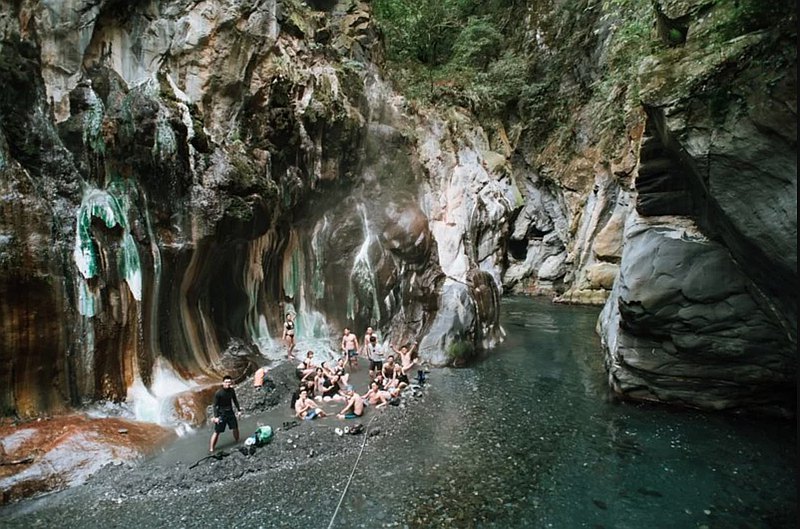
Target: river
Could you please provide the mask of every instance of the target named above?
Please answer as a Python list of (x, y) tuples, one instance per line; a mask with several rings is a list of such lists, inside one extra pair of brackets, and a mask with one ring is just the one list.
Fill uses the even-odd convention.
[[(620, 402), (609, 396), (598, 337), (594, 331), (599, 309), (552, 304), (544, 299), (510, 298), (503, 300), (502, 319), (507, 339), (484, 359), (468, 368), (432, 370), (423, 397), (384, 412), (383, 433), (369, 438), (359, 460), (361, 438), (346, 452), (311, 459), (303, 467), (241, 475), (235, 483), (166, 495), (158, 500), (117, 501), (104, 515), (86, 509), (74, 526), (190, 527), (209, 527), (220, 523), (240, 527), (447, 527), (640, 529), (645, 528), (795, 528), (797, 523), (796, 432), (794, 421), (711, 413), (652, 405)], [(85, 492), (74, 501), (39, 500), (39, 506), (13, 510), (15, 525), (67, 526), (80, 505), (102, 506), (95, 493)], [(331, 417), (315, 422), (317, 430), (294, 428), (297, 444), (311, 432), (337, 439), (330, 431), (337, 420)], [(205, 450), (207, 432), (178, 441), (190, 460)], [(174, 464), (175, 448), (164, 453), (169, 462), (158, 464), (165, 469)], [(284, 443), (285, 433), (278, 431), (274, 443)]]

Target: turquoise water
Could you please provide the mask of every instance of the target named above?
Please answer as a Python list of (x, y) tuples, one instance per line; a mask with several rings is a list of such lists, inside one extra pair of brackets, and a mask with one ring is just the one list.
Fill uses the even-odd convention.
[[(376, 436), (337, 438), (332, 428), (342, 423), (331, 416), (276, 435), (275, 440), (253, 460), (239, 460), (243, 464), (272, 469), (269, 473), (240, 471), (236, 481), (225, 481), (226, 465), (220, 467), (218, 484), (206, 474), (186, 474), (197, 484), (110, 503), (121, 491), (77, 488), (72, 499), (58, 495), (0, 514), (0, 525), (58, 527), (207, 527), (226, 525), (237, 527), (402, 528), (780, 529), (797, 527), (796, 421), (759, 419), (619, 402), (608, 394), (599, 341), (594, 331), (599, 309), (550, 304), (547, 300), (513, 298), (502, 301), (502, 322), (508, 338), (485, 359), (468, 368), (433, 370), (421, 396), (381, 412), (368, 410), (365, 420), (381, 430)], [(176, 442), (155, 460), (158, 475), (181, 470), (207, 452), (208, 427)], [(362, 458), (355, 449), (338, 453), (323, 450), (318, 457), (306, 457), (310, 439), (324, 439), (354, 447), (365, 443)], [(292, 414), (286, 405), (243, 420), (245, 433), (264, 422), (279, 425)], [(306, 464), (298, 466), (279, 464), (290, 436)], [(231, 436), (225, 433), (219, 446), (231, 450)], [(165, 523), (165, 512), (174, 523)]]
[[(796, 528), (796, 433), (794, 421), (761, 420), (648, 405), (617, 403), (608, 393), (599, 342), (594, 332), (597, 309), (554, 305), (544, 300), (508, 299), (503, 302), (502, 320), (508, 339), (485, 360), (468, 369), (435, 371), (426, 401), (427, 412), (417, 422), (412, 443), (387, 445), (395, 461), (403, 461), (391, 475), (392, 490), (402, 490), (404, 511), (392, 506), (360, 506), (354, 501), (342, 518), (341, 527), (363, 524), (364, 519), (399, 520), (411, 527), (653, 528)], [(362, 484), (369, 490), (381, 486), (379, 482)]]
[[(500, 385), (503, 379), (526, 410), (514, 428), (506, 429), (515, 449), (527, 454), (525, 473), (538, 474), (537, 495), (522, 502), (522, 516), (542, 527), (607, 527), (612, 528), (673, 527), (796, 527), (796, 431), (794, 422), (751, 419), (650, 406), (616, 403), (608, 397), (598, 340), (593, 331), (597, 314), (595, 310), (558, 306), (540, 301), (517, 299), (505, 301), (503, 319), (509, 338), (497, 354), (473, 370), (476, 379), (492, 387)], [(540, 459), (533, 454), (550, 454)], [(527, 430), (530, 435), (518, 435)]]

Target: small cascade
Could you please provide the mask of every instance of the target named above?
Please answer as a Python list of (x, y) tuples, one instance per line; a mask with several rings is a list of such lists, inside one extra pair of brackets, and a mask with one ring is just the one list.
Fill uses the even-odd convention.
[(293, 304), (287, 304), (286, 311), (296, 314), (296, 332), (295, 336), (296, 342), (295, 355), (301, 357), (309, 350), (314, 351), (318, 359), (331, 360), (338, 357), (333, 346), (331, 329), (324, 315), (318, 311), (314, 310), (312, 306), (301, 299), (297, 310)]
[(173, 426), (178, 434), (184, 434), (189, 428), (177, 418), (175, 400), (178, 395), (197, 387), (196, 383), (184, 379), (177, 374), (168, 361), (159, 357), (154, 363), (151, 386), (147, 388), (139, 377), (135, 379), (134, 384), (129, 388), (126, 402), (135, 420), (154, 423), (165, 426)]
[(287, 298), (296, 300), (302, 297), (302, 271), (305, 265), (301, 249), (297, 232), (293, 229), (290, 233), (283, 263), (282, 278), (282, 282), (284, 294)]
[(311, 287), (315, 300), (319, 300), (324, 297), (325, 285), (325, 276), (322, 267), (325, 260), (323, 240), (329, 236), (329, 229), (331, 225), (327, 213), (320, 222), (316, 224), (312, 235), (311, 242), (312, 255), (314, 262), (311, 281)]
[(359, 300), (371, 300), (369, 320), (373, 325), (380, 321), (381, 314), (375, 275), (369, 254), (371, 245), (378, 242), (377, 237), (370, 228), (365, 206), (359, 203), (358, 208), (362, 220), (364, 240), (355, 258), (350, 276), (350, 288), (347, 301), (347, 318), (351, 321), (355, 320), (356, 313), (360, 311), (361, 307), (357, 306)]

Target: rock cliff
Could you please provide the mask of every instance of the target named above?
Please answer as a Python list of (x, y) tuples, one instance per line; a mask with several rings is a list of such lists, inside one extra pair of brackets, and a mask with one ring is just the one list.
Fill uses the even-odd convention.
[[(542, 68), (566, 64), (558, 95), (570, 117), (547, 135), (510, 123), (492, 129), (464, 108), (435, 111), (410, 103), (383, 82), (380, 37), (368, 2), (275, 0), (65, 1), (1, 0), (0, 19), (0, 407), (6, 415), (30, 416), (59, 412), (95, 399), (125, 400), (132, 387), (151, 388), (160, 369), (188, 378), (247, 373), (266, 356), (275, 361), (283, 355), (277, 342), (285, 312), (297, 311), (300, 340), (334, 340), (342, 327), (376, 326), (396, 343), (419, 337), (422, 356), (437, 364), (461, 362), (501, 337), (496, 308), (501, 292), (542, 293), (564, 302), (606, 304), (598, 325), (606, 351), (610, 385), (621, 395), (712, 408), (752, 408), (791, 411), (796, 396), (796, 59), (794, 11), (787, 8), (782, 24), (730, 27), (731, 8), (721, 3), (659, 0), (620, 16), (588, 1), (572, 17), (554, 17), (572, 6), (528, 7), (518, 22)], [(607, 77), (618, 37), (634, 21), (652, 49), (632, 57), (636, 81)]]

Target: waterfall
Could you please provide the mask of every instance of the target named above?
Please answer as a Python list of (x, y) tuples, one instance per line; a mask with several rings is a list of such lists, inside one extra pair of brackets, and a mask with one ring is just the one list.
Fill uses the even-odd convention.
[(148, 388), (144, 385), (140, 377), (136, 377), (132, 386), (128, 389), (127, 402), (134, 419), (166, 426), (174, 426), (177, 433), (181, 434), (187, 432), (187, 426), (176, 417), (175, 399), (177, 395), (196, 387), (196, 383), (184, 379), (176, 373), (169, 362), (162, 357), (158, 357), (154, 363), (152, 377), (152, 385)]
[(350, 274), (350, 288), (347, 300), (347, 319), (354, 322), (356, 314), (361, 307), (357, 306), (358, 299), (369, 299), (371, 303), (370, 323), (375, 326), (380, 320), (380, 306), (377, 293), (375, 273), (369, 255), (370, 248), (373, 243), (377, 243), (377, 237), (371, 230), (367, 216), (365, 204), (359, 204), (357, 208), (361, 216), (364, 236), (363, 242), (354, 260), (353, 267)]

